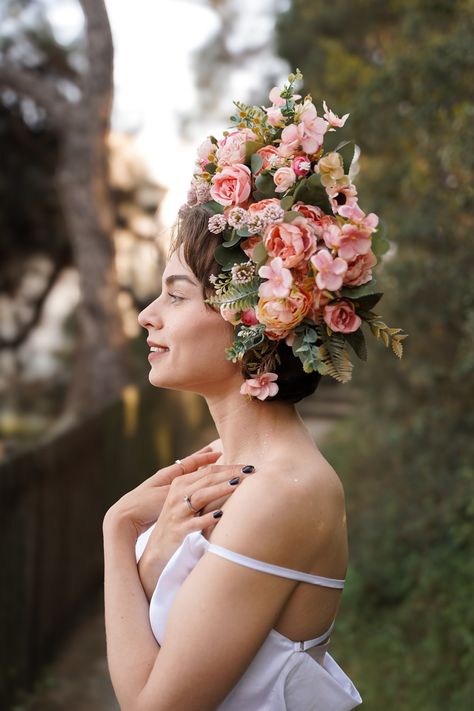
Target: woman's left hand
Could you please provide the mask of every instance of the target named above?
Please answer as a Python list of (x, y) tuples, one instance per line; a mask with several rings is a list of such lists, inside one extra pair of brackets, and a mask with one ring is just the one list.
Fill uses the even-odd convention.
[(162, 468), (135, 488), (120, 498), (106, 513), (103, 526), (105, 534), (109, 527), (123, 527), (130, 530), (135, 539), (155, 522), (159, 516), (173, 480), (185, 473), (191, 472), (214, 463), (220, 457), (222, 453), (218, 451), (212, 451), (208, 446), (190, 455), (178, 463)]

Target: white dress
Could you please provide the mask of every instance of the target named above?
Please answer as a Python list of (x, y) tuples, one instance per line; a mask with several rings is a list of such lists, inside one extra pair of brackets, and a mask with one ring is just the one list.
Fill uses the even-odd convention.
[[(329, 629), (317, 639), (298, 642), (292, 641), (273, 628), (244, 674), (215, 711), (350, 711), (363, 701), (352, 682), (328, 652), (329, 638), (333, 625)], [(313, 584), (339, 588), (344, 587), (344, 580), (321, 577), (262, 562), (210, 543), (199, 531), (188, 534), (168, 562), (162, 572), (150, 601), (149, 618), (153, 633), (160, 646), (164, 638), (167, 618), (175, 597), (181, 585), (203, 555), (208, 551), (241, 565), (264, 572)], [(138, 561), (154, 526), (138, 537), (136, 545), (136, 557)]]

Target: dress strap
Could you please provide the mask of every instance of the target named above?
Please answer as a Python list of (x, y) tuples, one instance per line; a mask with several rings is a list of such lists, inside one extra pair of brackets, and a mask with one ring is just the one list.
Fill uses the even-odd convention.
[(252, 569), (303, 582), (326, 587), (343, 589), (344, 585), (344, 580), (314, 575), (263, 562), (229, 550), (218, 545), (210, 543), (205, 538), (206, 544), (206, 550), (226, 559)]

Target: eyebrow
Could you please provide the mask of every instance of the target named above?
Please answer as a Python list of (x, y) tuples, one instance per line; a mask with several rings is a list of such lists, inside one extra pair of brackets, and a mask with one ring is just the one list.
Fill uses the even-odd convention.
[(197, 286), (197, 285), (191, 278), (186, 275), (182, 275), (176, 274), (177, 275), (172, 275), (168, 276), (165, 280), (165, 285), (170, 285), (176, 281), (181, 280), (186, 281), (193, 285), (193, 286)]

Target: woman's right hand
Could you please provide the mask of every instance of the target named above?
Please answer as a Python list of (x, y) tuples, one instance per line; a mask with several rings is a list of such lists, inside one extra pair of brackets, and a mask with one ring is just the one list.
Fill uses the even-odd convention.
[[(243, 465), (223, 465), (211, 464), (195, 471), (176, 477), (171, 483), (160, 515), (150, 535), (138, 564), (138, 572), (145, 592), (149, 601), (150, 600), (159, 577), (166, 564), (188, 534), (194, 531), (201, 531), (208, 534), (214, 528), (222, 514), (220, 507), (236, 489), (242, 480), (253, 472), (242, 472)], [(196, 512), (192, 511), (185, 500), (185, 496), (189, 497)]]

